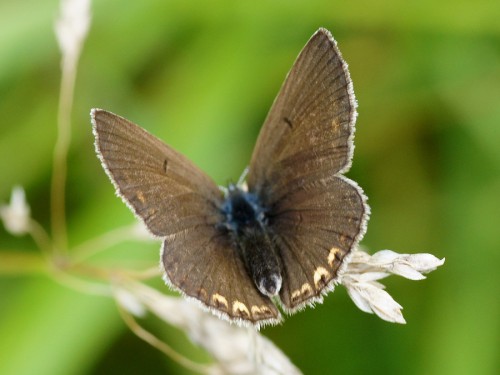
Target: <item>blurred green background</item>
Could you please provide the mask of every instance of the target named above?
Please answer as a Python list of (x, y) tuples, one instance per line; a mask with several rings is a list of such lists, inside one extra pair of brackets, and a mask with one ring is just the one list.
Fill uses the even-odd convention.
[[(185, 154), (222, 185), (237, 179), (248, 161), (261, 124), (294, 58), (318, 26), (330, 29), (349, 65), (359, 106), (354, 163), (348, 176), (359, 182), (367, 194), (373, 212), (363, 244), (372, 252), (387, 248), (403, 253), (428, 252), (447, 259), (445, 265), (420, 283), (394, 277), (387, 279), (388, 291), (403, 307), (407, 325), (393, 325), (358, 310), (340, 286), (323, 304), (287, 318), (283, 325), (262, 330), (305, 374), (492, 374), (500, 372), (500, 235), (500, 3), (493, 1), (286, 1), (93, 1), (92, 23), (79, 66), (72, 119), (73, 141), (69, 156), (68, 221), (71, 246), (134, 220), (132, 215), (116, 196), (95, 155), (89, 117), (90, 107), (105, 108), (133, 120)], [(31, 262), (39, 254), (29, 237), (14, 238), (0, 228), (0, 375), (189, 373), (131, 334), (122, 322), (111, 299), (79, 293), (58, 284)], [(53, 31), (59, 5), (56, 0), (2, 0), (0, 8), (0, 201), (7, 202), (13, 184), (24, 186), (35, 219), (50, 228), (49, 199), (52, 156), (55, 139), (60, 76), (60, 55)], [(118, 264), (135, 256), (144, 263), (157, 264), (159, 244), (126, 243), (108, 256)], [(188, 345), (180, 330), (166, 329), (161, 334), (173, 346), (188, 356), (200, 357), (200, 353)], [(8, 263), (6, 255), (16, 254), (18, 263)]]

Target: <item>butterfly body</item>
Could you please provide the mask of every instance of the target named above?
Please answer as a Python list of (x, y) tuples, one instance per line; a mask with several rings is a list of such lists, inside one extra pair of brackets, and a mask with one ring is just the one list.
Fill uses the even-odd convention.
[(97, 155), (121, 198), (154, 235), (163, 240), (161, 258), (165, 282), (220, 317), (244, 325), (276, 324), (281, 321), (280, 307), (289, 314), (320, 301), (338, 283), (350, 255), (365, 234), (369, 211), (363, 191), (355, 182), (344, 176), (351, 164), (357, 106), (349, 73), (335, 41), (327, 30), (319, 29), (311, 38), (297, 58), (271, 108), (259, 135), (250, 163), (246, 181), (248, 189), (231, 184), (223, 195), (215, 182), (187, 158), (137, 125), (108, 111), (93, 109), (91, 113)]
[(261, 204), (257, 196), (231, 184), (221, 210), (225, 216), (225, 222), (220, 226), (230, 237), (236, 250), (243, 259), (246, 267), (256, 286), (261, 293), (270, 297), (277, 295), (281, 287), (282, 281), (281, 261), (278, 249), (269, 226), (269, 221), (266, 215), (266, 210)]

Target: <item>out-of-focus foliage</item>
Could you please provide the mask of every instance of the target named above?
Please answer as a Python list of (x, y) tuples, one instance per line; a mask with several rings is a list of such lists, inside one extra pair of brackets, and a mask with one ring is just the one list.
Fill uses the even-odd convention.
[[(404, 373), (409, 374), (492, 374), (500, 368), (500, 272), (500, 237), (498, 233), (500, 211), (500, 3), (493, 1), (282, 1), (135, 1), (95, 0), (91, 29), (80, 60), (72, 119), (73, 142), (70, 150), (67, 213), (71, 246), (135, 220), (115, 194), (95, 155), (89, 117), (90, 107), (105, 108), (133, 120), (184, 153), (221, 184), (237, 179), (248, 161), (261, 124), (295, 56), (318, 27), (327, 27), (337, 40), (350, 69), (359, 106), (354, 163), (349, 176), (359, 182), (369, 197), (372, 213), (364, 243), (372, 252), (386, 247), (402, 253), (429, 252), (448, 261), (425, 281), (389, 280), (390, 293), (403, 305), (407, 326), (390, 324), (358, 310), (340, 287), (322, 305), (287, 318), (282, 326), (267, 328), (263, 331), (306, 374)], [(110, 299), (76, 292), (49, 278), (29, 237), (13, 237), (0, 228), (0, 374), (29, 375), (143, 373), (189, 373), (135, 337), (124, 327)], [(33, 217), (49, 229), (49, 194), (60, 79), (60, 56), (53, 31), (59, 3), (54, 0), (0, 2), (0, 201), (7, 202), (13, 185), (24, 186)], [(130, 243), (106, 253), (107, 264), (134, 257), (144, 264), (157, 264), (159, 245)], [(162, 328), (162, 338), (191, 358), (207, 358), (189, 344), (181, 331)]]

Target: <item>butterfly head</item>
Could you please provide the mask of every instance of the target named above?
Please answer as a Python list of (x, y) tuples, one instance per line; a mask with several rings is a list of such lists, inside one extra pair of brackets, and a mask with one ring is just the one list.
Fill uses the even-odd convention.
[(226, 220), (221, 225), (235, 235), (240, 235), (242, 234), (251, 228), (261, 227), (267, 224), (265, 210), (260, 203), (258, 198), (255, 194), (248, 192), (231, 183), (228, 187), (226, 196), (221, 208), (221, 210)]

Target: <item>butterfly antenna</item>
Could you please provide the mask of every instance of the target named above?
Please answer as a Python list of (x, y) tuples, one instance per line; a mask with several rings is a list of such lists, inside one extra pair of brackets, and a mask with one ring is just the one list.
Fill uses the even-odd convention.
[(240, 177), (238, 181), (237, 186), (242, 186), (243, 184), (244, 183), (249, 171), (249, 167), (247, 166), (244, 170)]
[(220, 191), (221, 191), (225, 194), (223, 195), (226, 196), (228, 195), (228, 188), (225, 186), (223, 186), (219, 185), (218, 187)]

